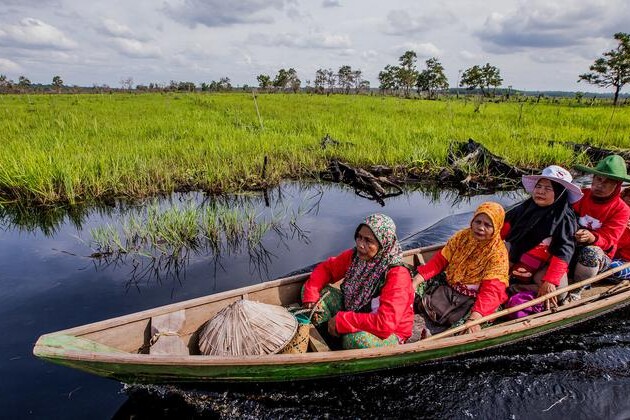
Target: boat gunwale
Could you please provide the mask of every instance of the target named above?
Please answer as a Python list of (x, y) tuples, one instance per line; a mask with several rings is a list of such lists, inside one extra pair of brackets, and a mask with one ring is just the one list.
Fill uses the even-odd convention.
[[(42, 336), (35, 345), (34, 352), (38, 357), (79, 362), (83, 361), (128, 364), (196, 366), (258, 366), (291, 365), (350, 361), (358, 359), (375, 359), (446, 348), (494, 339), (508, 332), (521, 332), (568, 319), (586, 315), (599, 309), (603, 311), (614, 310), (616, 305), (630, 298), (629, 290), (562, 311), (553, 312), (547, 315), (530, 319), (526, 317), (519, 323), (506, 325), (498, 324), (481, 330), (475, 333), (446, 337), (433, 341), (421, 341), (385, 348), (339, 350), (327, 352), (315, 352), (300, 354), (277, 354), (257, 356), (243, 356), (237, 357), (193, 355), (179, 356), (138, 354), (134, 353), (99, 353), (87, 351), (67, 350), (40, 344), (40, 340), (60, 335), (63, 331)], [(583, 318), (571, 324), (583, 321)], [(600, 315), (599, 311), (595, 316)]]

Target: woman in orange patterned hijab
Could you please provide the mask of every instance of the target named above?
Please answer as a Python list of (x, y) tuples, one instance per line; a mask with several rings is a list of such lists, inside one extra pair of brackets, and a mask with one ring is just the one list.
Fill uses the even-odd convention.
[[(498, 203), (485, 202), (480, 205), (475, 212), (470, 227), (457, 232), (447, 243), (444, 248), (425, 265), (417, 267), (418, 275), (414, 277), (414, 286), (418, 288), (424, 311), (436, 322), (449, 326), (459, 322), (455, 319), (462, 311), (463, 321), (474, 320), (493, 313), (507, 298), (506, 290), (508, 283), (509, 262), (507, 249), (499, 234), (503, 225), (505, 211)], [(434, 282), (442, 284), (420, 285), (444, 271), (445, 277), (433, 279), (430, 283)], [(477, 332), (480, 326), (470, 327), (469, 332)], [(431, 297), (439, 286), (448, 288), (439, 291)], [(457, 309), (448, 306), (457, 305)]]

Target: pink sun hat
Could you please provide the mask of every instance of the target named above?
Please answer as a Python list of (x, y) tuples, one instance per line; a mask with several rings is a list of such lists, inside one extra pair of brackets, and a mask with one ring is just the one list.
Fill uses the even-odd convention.
[(541, 175), (526, 175), (522, 176), (522, 183), (526, 191), (531, 194), (539, 179), (548, 179), (551, 181), (556, 182), (566, 188), (568, 195), (568, 201), (572, 204), (576, 202), (582, 198), (583, 194), (580, 187), (572, 183), (573, 178), (567, 169), (561, 167), (556, 165), (552, 165), (547, 167), (543, 170)]

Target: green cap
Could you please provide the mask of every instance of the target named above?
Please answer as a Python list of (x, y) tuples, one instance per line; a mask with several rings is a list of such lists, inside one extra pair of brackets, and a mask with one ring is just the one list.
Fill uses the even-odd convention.
[(616, 155), (610, 155), (598, 162), (595, 168), (588, 167), (583, 165), (576, 165), (575, 168), (583, 172), (590, 173), (604, 177), (614, 179), (620, 181), (625, 181), (630, 182), (630, 177), (628, 176), (626, 164), (622, 156)]

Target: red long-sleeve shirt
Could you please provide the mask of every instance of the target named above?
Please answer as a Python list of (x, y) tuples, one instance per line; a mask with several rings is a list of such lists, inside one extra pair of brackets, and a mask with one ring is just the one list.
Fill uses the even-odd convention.
[[(498, 279), (484, 279), (480, 283), (476, 299), (471, 310), (473, 312), (477, 312), (484, 316), (488, 315), (496, 311), (500, 304), (506, 301), (508, 297), (506, 293), (506, 285)], [(449, 264), (448, 260), (440, 252), (436, 252), (426, 265), (422, 265), (417, 267), (418, 272), (426, 281), (443, 271)]]
[(617, 248), (617, 245), (621, 237), (630, 217), (630, 209), (619, 196), (605, 203), (595, 203), (591, 197), (591, 189), (583, 189), (584, 196), (577, 202), (572, 205), (578, 217), (578, 223), (581, 228), (585, 228), (595, 235), (596, 240), (592, 245), (600, 247), (608, 256), (613, 257)]
[[(542, 280), (550, 283), (559, 287), (562, 276), (568, 272), (568, 268), (569, 262), (562, 260), (562, 259), (552, 255), (551, 259), (549, 261), (548, 267), (544, 275)], [(509, 233), (511, 226), (509, 222), (504, 222), (504, 225), (501, 230), (501, 238), (505, 239)]]
[[(412, 333), (414, 318), (413, 305), (414, 293), (409, 272), (406, 268), (397, 266), (389, 269), (379, 297), (380, 304), (376, 313), (360, 313), (349, 311), (339, 311), (335, 317), (335, 323), (338, 333), (343, 334), (365, 331), (383, 339), (395, 334), (402, 340), (408, 339)], [(305, 284), (303, 299), (304, 303), (315, 302), (319, 299), (320, 291), (327, 285), (343, 278), (352, 261), (353, 249), (349, 249), (318, 264)]]

